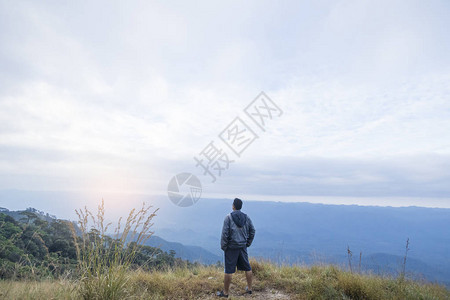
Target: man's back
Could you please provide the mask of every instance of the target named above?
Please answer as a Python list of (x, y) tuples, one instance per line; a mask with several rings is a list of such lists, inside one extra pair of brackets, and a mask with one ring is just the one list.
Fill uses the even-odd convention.
[(250, 246), (254, 238), (255, 234), (255, 229), (251, 220), (247, 215), (239, 210), (235, 210), (229, 214), (225, 217), (222, 231), (221, 246), (222, 250), (230, 249), (234, 249), (245, 248)]

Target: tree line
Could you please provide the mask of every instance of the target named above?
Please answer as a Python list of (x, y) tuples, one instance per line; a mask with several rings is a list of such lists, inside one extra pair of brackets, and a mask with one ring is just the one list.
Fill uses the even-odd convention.
[[(42, 218), (39, 213), (31, 209), (15, 214), (16, 219), (4, 212), (0, 213), (0, 279), (57, 278), (62, 276), (66, 277), (73, 277), (78, 275), (77, 243), (82, 241), (76, 224), (65, 220), (50, 218)], [(182, 265), (192, 266), (197, 265), (175, 257), (175, 251), (165, 252), (158, 248), (144, 245), (140, 245), (130, 267), (149, 270), (169, 268)], [(94, 239), (98, 238), (99, 232), (92, 230), (88, 233)], [(106, 237), (109, 243), (114, 243), (114, 238)], [(125, 246), (123, 251), (127, 251)]]

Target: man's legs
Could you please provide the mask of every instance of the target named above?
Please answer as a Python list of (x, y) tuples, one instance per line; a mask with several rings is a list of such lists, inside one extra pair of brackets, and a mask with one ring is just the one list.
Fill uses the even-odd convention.
[(224, 253), (225, 260), (224, 281), (224, 287), (223, 294), (228, 295), (233, 273), (236, 271), (236, 267), (239, 254), (239, 249), (226, 249)]
[(252, 290), (252, 278), (253, 276), (250, 264), (248, 258), (247, 248), (244, 248), (240, 250), (239, 256), (237, 262), (237, 266), (238, 270), (244, 270), (246, 276), (248, 292)]
[(228, 295), (229, 294), (229, 290), (232, 279), (232, 274), (229, 274), (225, 273), (224, 276), (224, 294)]
[[(252, 289), (252, 271), (250, 270), (251, 271), (246, 271), (245, 273), (246, 277), (248, 290), (251, 291)], [(231, 283), (231, 278), (230, 281)]]

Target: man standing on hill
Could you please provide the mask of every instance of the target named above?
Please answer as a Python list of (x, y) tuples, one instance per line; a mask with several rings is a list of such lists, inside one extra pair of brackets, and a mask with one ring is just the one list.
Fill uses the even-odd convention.
[(221, 241), (221, 248), (224, 252), (225, 262), (224, 287), (224, 291), (217, 292), (217, 296), (227, 298), (229, 293), (229, 289), (231, 282), (233, 273), (235, 273), (236, 269), (245, 271), (247, 282), (247, 286), (245, 294), (252, 294), (252, 272), (248, 258), (247, 247), (250, 247), (255, 235), (255, 229), (250, 218), (245, 214), (240, 211), (243, 203), (241, 199), (235, 197), (232, 207), (233, 211), (225, 217), (222, 230)]

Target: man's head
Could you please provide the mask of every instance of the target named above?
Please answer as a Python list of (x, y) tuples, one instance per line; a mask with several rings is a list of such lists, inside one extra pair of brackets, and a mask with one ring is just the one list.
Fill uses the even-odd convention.
[(242, 204), (243, 204), (242, 200), (238, 198), (235, 198), (233, 202), (233, 209), (238, 210), (240, 210), (242, 208)]

